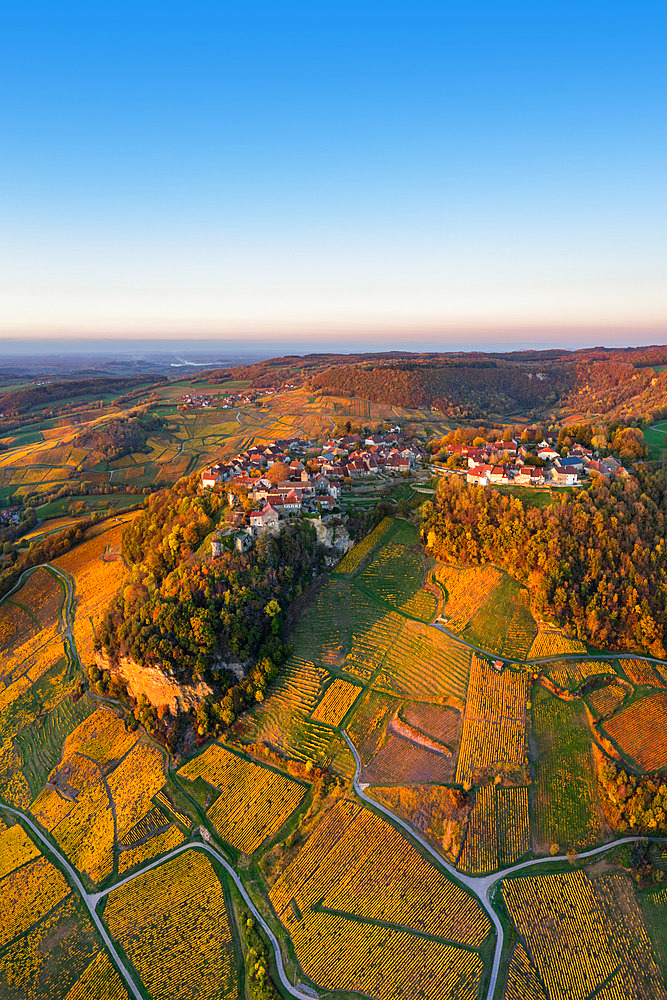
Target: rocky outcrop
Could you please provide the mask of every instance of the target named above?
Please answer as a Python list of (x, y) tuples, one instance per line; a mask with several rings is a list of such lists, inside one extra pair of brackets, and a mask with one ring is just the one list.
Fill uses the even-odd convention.
[(339, 556), (343, 555), (352, 547), (353, 543), (345, 526), (339, 523), (335, 524), (331, 523), (320, 518), (310, 520), (316, 531), (318, 542), (327, 548), (335, 550)]
[(193, 685), (187, 684), (180, 684), (157, 667), (140, 664), (128, 657), (122, 657), (116, 662), (110, 662), (102, 653), (96, 653), (96, 664), (103, 670), (109, 670), (111, 675), (121, 678), (127, 687), (128, 692), (134, 699), (143, 694), (156, 708), (165, 707), (173, 714), (195, 708), (213, 691), (204, 681)]

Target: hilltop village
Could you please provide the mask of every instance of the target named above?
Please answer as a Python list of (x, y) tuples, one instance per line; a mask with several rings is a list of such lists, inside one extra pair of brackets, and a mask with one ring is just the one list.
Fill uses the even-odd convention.
[(424, 445), (416, 439), (407, 442), (399, 427), (392, 427), (387, 434), (352, 434), (319, 442), (307, 439), (277, 440), (264, 445), (254, 445), (228, 461), (217, 463), (203, 470), (200, 477), (200, 489), (226, 493), (230, 510), (227, 527), (218, 531), (212, 540), (212, 555), (216, 555), (232, 545), (242, 551), (246, 551), (261, 532), (276, 530), (284, 518), (299, 515), (318, 517), (340, 511), (343, 490), (361, 479), (380, 476), (384, 479), (411, 475), (427, 461)]

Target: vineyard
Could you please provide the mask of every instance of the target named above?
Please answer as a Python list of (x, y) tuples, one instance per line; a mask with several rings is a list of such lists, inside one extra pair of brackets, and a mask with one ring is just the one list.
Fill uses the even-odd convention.
[(481, 609), (494, 589), (499, 585), (503, 575), (501, 570), (489, 565), (481, 567), (460, 568), (441, 564), (436, 571), (436, 578), (445, 589), (446, 599), (444, 614), (449, 629), (460, 634)]
[[(477, 953), (444, 943), (458, 941), (472, 949), (478, 948), (489, 934), (488, 919), (475, 901), (424, 860), (392, 827), (354, 803), (342, 801), (325, 815), (300, 852), (270, 891), (271, 902), (288, 929), (303, 970), (317, 983), (325, 987), (355, 989), (386, 1000), (400, 989), (404, 996), (443, 999), (458, 979), (462, 997), (475, 998), (482, 967)], [(377, 926), (366, 921), (384, 921), (393, 928)], [(434, 939), (426, 941), (421, 935), (425, 930)]]
[(555, 629), (540, 629), (534, 640), (529, 652), (530, 660), (554, 656), (586, 653), (586, 646), (578, 640), (569, 638), (562, 631)]
[(665, 682), (662, 676), (654, 665), (646, 661), (629, 659), (624, 659), (620, 660), (622, 669), (632, 683), (643, 685), (647, 685), (659, 687), (665, 687)]
[(171, 824), (149, 837), (145, 842), (121, 851), (119, 858), (119, 873), (123, 874), (138, 865), (146, 863), (166, 852), (170, 851), (184, 842), (185, 837), (175, 825)]
[(208, 858), (197, 851), (186, 851), (110, 893), (104, 911), (104, 919), (111, 933), (120, 943), (153, 1000), (214, 1000), (237, 997), (235, 957), (222, 887)]
[(63, 586), (53, 573), (44, 567), (40, 567), (31, 572), (15, 598), (33, 617), (40, 628), (44, 628), (58, 619), (64, 599)]
[(313, 721), (311, 715), (319, 701), (324, 683), (330, 676), (326, 670), (295, 654), (284, 666), (278, 679), (262, 704), (255, 707), (244, 719), (239, 741), (242, 746), (250, 742), (264, 741), (300, 761), (326, 761), (330, 758), (332, 741), (337, 737), (330, 727)]
[(431, 590), (423, 588), (424, 568), (420, 554), (416, 551), (417, 537), (413, 528), (405, 522), (397, 522), (389, 538), (383, 543), (366, 569), (357, 580), (372, 596), (394, 609), (427, 622), (433, 619), (437, 609), (437, 599)]
[(505, 995), (505, 1000), (549, 1000), (522, 945), (518, 942), (515, 946), (510, 964)]
[(172, 815), (184, 826), (188, 829), (192, 826), (192, 819), (187, 815), (180, 811), (167, 796), (164, 791), (159, 791), (153, 800), (165, 810)]
[(566, 873), (505, 880), (502, 884), (503, 897), (509, 913), (519, 933), (527, 943), (538, 973), (546, 988), (548, 1000), (581, 1000), (595, 994), (611, 980), (615, 989), (607, 995), (629, 1000), (639, 997), (660, 999), (666, 996), (639, 910), (630, 891), (624, 888), (625, 879), (619, 875), (592, 879), (580, 871)]
[[(25, 746), (20, 746), (19, 740), (21, 733), (40, 719), (46, 724), (50, 713), (57, 710), (58, 705), (71, 694), (76, 676), (75, 671), (65, 658), (61, 657), (33, 683), (26, 678), (26, 682), (16, 694), (6, 698), (7, 692), (0, 692), (0, 793), (9, 803), (21, 808), (27, 808), (34, 796), (24, 772), (35, 760)], [(25, 763), (20, 755), (26, 750)], [(43, 766), (38, 759), (35, 766)]]
[(451, 749), (458, 743), (461, 723), (461, 716), (458, 710), (452, 707), (419, 703), (410, 703), (404, 710), (403, 714), (407, 723), (446, 745)]
[(587, 695), (587, 700), (595, 718), (600, 719), (610, 715), (617, 711), (625, 699), (628, 694), (628, 687), (618, 682), (612, 682), (612, 683), (598, 690), (592, 692)]
[(604, 724), (605, 733), (615, 742), (624, 754), (636, 762), (642, 770), (657, 771), (667, 767), (667, 726), (665, 722), (667, 715), (667, 691), (660, 691), (636, 701)]
[(644, 921), (654, 949), (656, 957), (664, 978), (667, 977), (667, 888), (663, 888), (644, 894), (640, 898)]
[(332, 809), (311, 836), (302, 850), (271, 890), (270, 898), (279, 916), (293, 898), (304, 916), (313, 906), (374, 920), (381, 920), (418, 931), (427, 929), (430, 934), (451, 941), (458, 941), (471, 947), (479, 947), (489, 933), (489, 921), (475, 900), (434, 868), (390, 825), (362, 807), (344, 801)]
[(83, 665), (88, 666), (94, 662), (94, 646), (96, 631), (111, 599), (122, 582), (126, 569), (120, 555), (120, 540), (124, 524), (116, 524), (101, 533), (94, 535), (55, 561), (55, 565), (74, 578), (76, 590), (76, 612), (74, 626), (74, 636), (78, 654)]
[(66, 897), (70, 891), (69, 885), (60, 873), (46, 858), (40, 856), (18, 868), (0, 880), (0, 912), (3, 916), (0, 926), (0, 948), (24, 932)]
[(334, 571), (335, 574), (345, 573), (346, 574), (354, 573), (358, 568), (362, 562), (393, 524), (393, 518), (385, 517), (376, 527), (359, 542), (350, 549), (336, 567)]
[(54, 575), (44, 568), (38, 568), (29, 575), (19, 590), (0, 606), (0, 712), (28, 691), (31, 685), (40, 679), (63, 655), (63, 642), (60, 632), (60, 617), (64, 596), (61, 585)]
[(40, 855), (40, 851), (18, 823), (10, 827), (0, 827), (0, 885), (6, 876)]
[[(3, 1000), (61, 1000), (75, 986), (99, 951), (99, 945), (82, 903), (78, 902), (75, 895), (69, 895), (21, 935), (10, 942), (4, 950), (0, 950), (0, 979)], [(99, 997), (92, 992), (84, 1000), (102, 1000), (104, 993)], [(126, 1000), (122, 993), (116, 997), (113, 993), (110, 1000)]]
[(50, 712), (40, 717), (20, 731), (16, 738), (16, 744), (21, 754), (23, 770), (34, 797), (44, 785), (48, 775), (60, 760), (64, 743), (68, 735), (84, 721), (94, 710), (94, 705), (89, 696), (85, 695), (75, 702), (70, 698), (63, 700)]
[(474, 782), (484, 773), (500, 774), (523, 765), (525, 754), (526, 705), (528, 690), (527, 676), (507, 668), (499, 673), (485, 660), (473, 655), (456, 776), (457, 783)]
[(602, 825), (591, 756), (591, 737), (583, 708), (579, 702), (558, 700), (540, 687), (534, 687), (532, 699), (532, 714), (533, 732), (538, 744), (538, 755), (535, 765), (535, 778), (532, 788), (532, 832), (538, 849), (546, 854), (552, 844), (558, 844), (562, 851), (572, 847), (579, 849), (595, 846), (602, 834)]
[(386, 651), (375, 684), (380, 689), (393, 693), (425, 700), (433, 700), (447, 696), (465, 697), (471, 660), (471, 651), (443, 633), (416, 622), (407, 620)]
[(61, 764), (49, 775), (49, 783), (36, 798), (30, 808), (34, 816), (54, 837), (74, 866), (98, 883), (113, 871), (115, 845), (152, 807), (151, 799), (165, 783), (164, 758), (158, 749), (138, 741), (137, 734), (126, 730), (123, 720), (107, 708), (99, 708), (79, 725), (64, 741)]
[(597, 661), (565, 661), (553, 663), (548, 665), (547, 673), (559, 687), (566, 690), (575, 691), (580, 687), (587, 678), (600, 675), (614, 675), (613, 665), (609, 662)]
[(454, 758), (435, 753), (401, 737), (391, 734), (386, 742), (379, 748), (363, 769), (362, 774), (363, 781), (372, 784), (402, 784), (436, 782), (445, 783), (454, 781)]
[(208, 816), (222, 838), (238, 850), (251, 854), (267, 838), (273, 836), (300, 803), (306, 791), (305, 787), (282, 774), (260, 766), (226, 750), (217, 744), (212, 744), (207, 750), (180, 769), (179, 775), (191, 781), (199, 777), (224, 792), (208, 810)]
[(528, 807), (528, 789), (524, 786), (502, 788), (494, 785), (485, 785), (475, 790), (474, 804), (470, 814), (463, 850), (458, 861), (458, 867), (467, 873), (486, 874), (506, 865), (513, 864), (530, 850)]
[(537, 627), (530, 611), (528, 591), (520, 586), (504, 572), (475, 615), (470, 620), (462, 633), (462, 637), (492, 654), (501, 655), (517, 660), (526, 659), (537, 632)]
[(336, 677), (327, 689), (322, 699), (312, 714), (312, 720), (336, 727), (340, 724), (356, 699), (360, 691), (358, 686)]
[(119, 975), (104, 952), (99, 952), (97, 956), (88, 966), (79, 980), (65, 996), (62, 1000), (127, 1000), (128, 994)]

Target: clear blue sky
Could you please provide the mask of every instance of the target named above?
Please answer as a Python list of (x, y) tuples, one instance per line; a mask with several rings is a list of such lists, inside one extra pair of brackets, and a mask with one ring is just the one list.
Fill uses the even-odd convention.
[(555, 342), (648, 342), (667, 339), (667, 9), (663, 2), (412, 2), (260, 3), (36, 3), (5, 4), (0, 27), (0, 335), (265, 336), (323, 346), (329, 338), (413, 346), (493, 340)]

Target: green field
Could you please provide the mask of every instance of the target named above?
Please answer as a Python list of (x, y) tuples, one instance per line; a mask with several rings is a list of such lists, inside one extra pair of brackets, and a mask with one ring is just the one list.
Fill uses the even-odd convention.
[(34, 796), (43, 788), (48, 775), (59, 761), (65, 739), (79, 724), (93, 712), (96, 706), (87, 694), (75, 702), (69, 696), (44, 715), (40, 715), (32, 724), (21, 730), (16, 738), (16, 742), (21, 754), (24, 772)]
[(602, 828), (591, 756), (591, 734), (582, 703), (578, 701), (561, 701), (536, 684), (532, 692), (532, 730), (537, 758), (535, 762), (535, 779), (531, 787), (531, 826), (534, 841), (544, 853), (548, 852), (551, 844), (558, 844), (561, 852), (571, 848), (580, 849), (593, 846), (601, 839)]
[(661, 888), (650, 892), (639, 894), (639, 901), (647, 930), (655, 951), (656, 958), (663, 976), (667, 981), (667, 889)]
[(644, 432), (644, 440), (649, 449), (649, 454), (651, 458), (661, 458), (667, 448), (667, 421), (662, 421), (648, 428)]
[(47, 519), (59, 517), (66, 515), (70, 505), (80, 500), (84, 502), (91, 511), (100, 511), (122, 509), (134, 506), (142, 502), (142, 498), (135, 494), (119, 493), (104, 495), (92, 495), (79, 497), (63, 497), (49, 503), (36, 508), (36, 515), (44, 520), (43, 527), (48, 530)]
[(537, 631), (537, 627), (530, 611), (527, 591), (507, 574), (503, 573), (499, 585), (492, 590), (479, 611), (470, 622), (462, 633), (462, 638), (492, 653), (519, 660), (526, 657)]

